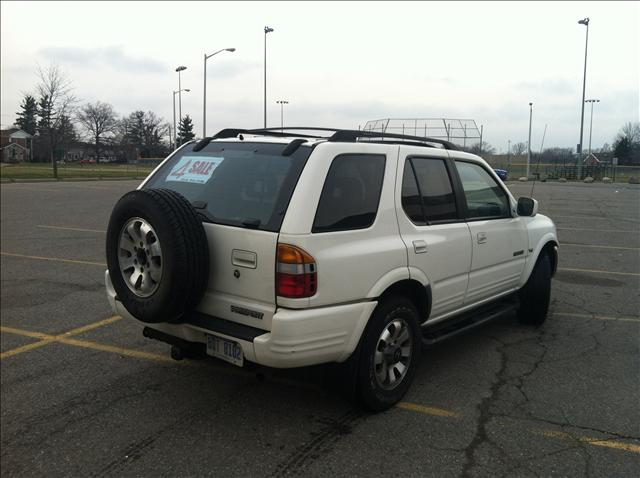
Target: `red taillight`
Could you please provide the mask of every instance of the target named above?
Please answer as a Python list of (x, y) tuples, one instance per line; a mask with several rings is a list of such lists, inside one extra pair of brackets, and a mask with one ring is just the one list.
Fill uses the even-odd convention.
[(277, 258), (276, 290), (278, 296), (290, 298), (303, 298), (313, 296), (317, 290), (317, 276), (315, 260), (313, 257), (298, 247), (286, 244), (278, 244)]

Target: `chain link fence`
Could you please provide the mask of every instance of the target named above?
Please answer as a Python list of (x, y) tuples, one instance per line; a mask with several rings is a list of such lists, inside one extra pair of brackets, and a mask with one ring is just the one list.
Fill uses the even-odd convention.
[(387, 118), (367, 121), (363, 130), (384, 133), (402, 134), (439, 139), (444, 139), (464, 148), (480, 143), (481, 133), (475, 121), (471, 119), (427, 118)]
[[(636, 166), (624, 166), (607, 163), (592, 165), (583, 165), (580, 177), (578, 177), (578, 168), (576, 164), (560, 163), (542, 163), (538, 164), (532, 161), (530, 165), (530, 176), (540, 179), (556, 180), (562, 178), (569, 180), (581, 180), (587, 177), (591, 177), (598, 181), (606, 177), (611, 179), (614, 182), (628, 182), (633, 178), (640, 179), (640, 165)], [(513, 180), (526, 175), (526, 159), (520, 157), (510, 160), (504, 156), (498, 157), (484, 157), (492, 167), (507, 170), (509, 178)]]

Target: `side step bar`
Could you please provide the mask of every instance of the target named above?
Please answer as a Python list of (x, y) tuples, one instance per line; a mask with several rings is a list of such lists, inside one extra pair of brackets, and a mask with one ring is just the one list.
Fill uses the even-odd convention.
[(499, 302), (478, 308), (467, 312), (458, 317), (451, 319), (429, 326), (430, 325), (423, 326), (423, 332), (422, 343), (427, 346), (435, 344), (477, 327), (498, 318), (515, 311), (519, 304), (513, 300), (505, 300)]

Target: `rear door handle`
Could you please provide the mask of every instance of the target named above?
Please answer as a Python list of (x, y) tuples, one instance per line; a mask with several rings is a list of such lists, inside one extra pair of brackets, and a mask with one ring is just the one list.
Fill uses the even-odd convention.
[(482, 244), (487, 242), (487, 236), (486, 232), (481, 232), (477, 233), (477, 242), (478, 244)]
[(423, 240), (414, 240), (413, 243), (414, 253), (417, 254), (426, 253), (427, 251), (427, 243)]
[(256, 269), (257, 265), (257, 255), (255, 252), (233, 249), (232, 252), (232, 264), (236, 266), (245, 268)]

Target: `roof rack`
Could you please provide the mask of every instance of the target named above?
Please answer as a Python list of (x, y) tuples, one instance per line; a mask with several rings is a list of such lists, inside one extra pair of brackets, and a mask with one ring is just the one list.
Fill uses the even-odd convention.
[[(223, 129), (212, 137), (208, 137), (203, 139), (198, 142), (195, 148), (201, 149), (212, 140), (236, 137), (241, 134), (258, 135), (277, 137), (289, 137), (294, 136), (304, 138), (326, 139), (329, 142), (357, 142), (363, 140), (373, 142), (389, 142), (388, 139), (402, 141), (392, 141), (395, 143), (434, 147), (433, 145), (439, 145), (448, 150), (459, 150), (459, 147), (448, 141), (435, 138), (371, 131), (338, 129), (334, 128), (306, 127), (285, 127), (283, 128), (239, 129)], [(288, 131), (303, 131), (334, 132), (330, 135), (301, 134), (299, 133), (292, 134)]]

